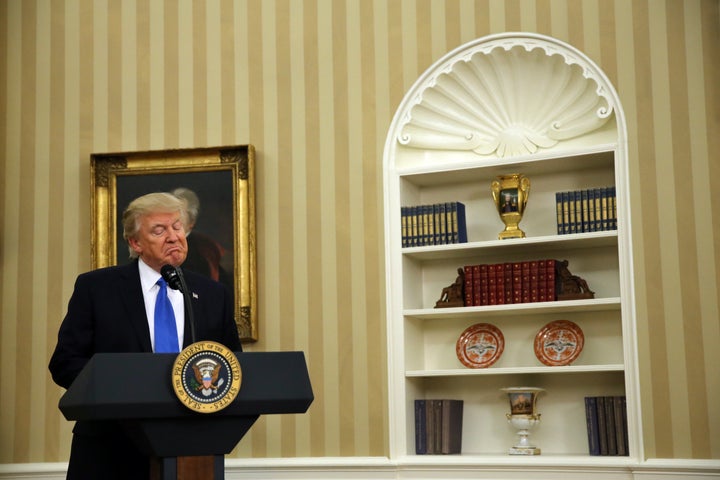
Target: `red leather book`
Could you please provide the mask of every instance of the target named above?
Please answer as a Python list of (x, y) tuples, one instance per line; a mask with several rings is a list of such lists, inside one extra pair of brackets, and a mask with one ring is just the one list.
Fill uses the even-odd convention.
[(546, 277), (547, 301), (555, 301), (557, 298), (557, 292), (558, 290), (557, 285), (556, 260), (550, 259), (545, 261), (546, 269), (545, 267)]
[(529, 268), (530, 276), (529, 283), (530, 293), (529, 291), (530, 298), (530, 302), (534, 303), (539, 302), (539, 261), (535, 260), (529, 262)]
[(463, 266), (464, 276), (464, 306), (473, 306), (473, 269), (471, 265)]
[(546, 273), (546, 260), (539, 260), (538, 281), (539, 297), (538, 301), (543, 302), (548, 301), (547, 274)]
[(509, 304), (513, 303), (513, 270), (512, 263), (507, 262), (503, 264), (504, 274), (504, 283), (505, 303)]
[(497, 305), (497, 279), (496, 270), (494, 265), (487, 265), (488, 279), (488, 305)]
[(480, 265), (472, 265), (473, 277), (473, 285), (472, 289), (473, 293), (472, 306), (479, 306), (482, 304), (481, 299), (481, 272)]
[(492, 266), (495, 270), (496, 284), (496, 304), (500, 305), (506, 303), (505, 298), (505, 287), (504, 268), (504, 264), (495, 264)]
[(522, 303), (522, 271), (520, 262), (514, 262), (512, 265), (513, 270), (512, 285), (512, 293), (513, 303)]
[(521, 263), (521, 303), (530, 303), (530, 261), (525, 261)]

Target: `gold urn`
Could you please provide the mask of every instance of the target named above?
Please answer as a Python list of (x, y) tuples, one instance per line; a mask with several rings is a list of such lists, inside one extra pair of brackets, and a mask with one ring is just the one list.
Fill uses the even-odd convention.
[(530, 180), (523, 175), (517, 174), (502, 175), (498, 176), (491, 184), (492, 197), (499, 215), (505, 225), (505, 229), (498, 234), (498, 239), (504, 240), (510, 238), (525, 238), (525, 232), (519, 228), (519, 224), (522, 219), (528, 201), (530, 188)]

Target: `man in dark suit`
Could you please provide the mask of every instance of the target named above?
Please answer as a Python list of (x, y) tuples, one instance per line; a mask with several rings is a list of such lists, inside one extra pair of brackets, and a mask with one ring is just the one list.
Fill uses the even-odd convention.
[[(66, 315), (59, 329), (57, 345), (48, 366), (55, 382), (65, 388), (69, 387), (91, 357), (99, 352), (155, 352), (159, 328), (155, 329), (155, 301), (160, 288), (157, 284), (162, 266), (168, 264), (179, 267), (188, 255), (185, 228), (187, 218), (184, 203), (169, 193), (151, 193), (132, 201), (123, 215), (124, 235), (133, 261), (127, 265), (104, 268), (82, 274), (77, 278)], [(67, 479), (144, 479), (149, 477), (149, 458), (136, 448), (118, 422), (79, 422), (75, 425)], [(187, 270), (184, 274), (191, 298), (197, 340), (217, 341), (233, 351), (240, 351), (241, 347), (234, 319), (232, 297), (224, 286), (206, 277)], [(177, 350), (191, 343), (190, 328), (185, 318), (183, 297), (180, 292), (167, 289), (176, 324)], [(142, 382), (142, 372), (137, 373)]]

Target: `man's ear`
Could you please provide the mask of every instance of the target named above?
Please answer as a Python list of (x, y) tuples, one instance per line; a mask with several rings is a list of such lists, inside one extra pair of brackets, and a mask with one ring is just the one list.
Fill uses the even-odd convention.
[(135, 252), (139, 254), (143, 251), (141, 247), (135, 238), (130, 238), (129, 237), (128, 242), (130, 246)]

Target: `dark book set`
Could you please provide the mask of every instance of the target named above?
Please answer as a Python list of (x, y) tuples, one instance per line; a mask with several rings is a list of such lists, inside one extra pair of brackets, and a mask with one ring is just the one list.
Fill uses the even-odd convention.
[(477, 306), (556, 301), (559, 290), (557, 269), (558, 261), (553, 259), (539, 259), (539, 260), (516, 262), (508, 262), (493, 264), (468, 265), (463, 267), (464, 273), (464, 300), (465, 306)]
[(402, 247), (413, 247), (462, 243), (467, 243), (467, 235), (465, 205), (459, 202), (446, 202), (433, 204), (401, 207), (402, 237)]
[(593, 396), (585, 398), (585, 405), (587, 428), (589, 454), (597, 456), (629, 456), (626, 396)]
[(557, 231), (558, 235), (613, 230), (617, 229), (616, 191), (614, 186), (571, 191), (556, 192)]
[(463, 400), (443, 399), (415, 399), (415, 432), (416, 454), (420, 455), (429, 454), (461, 454), (462, 438)]

